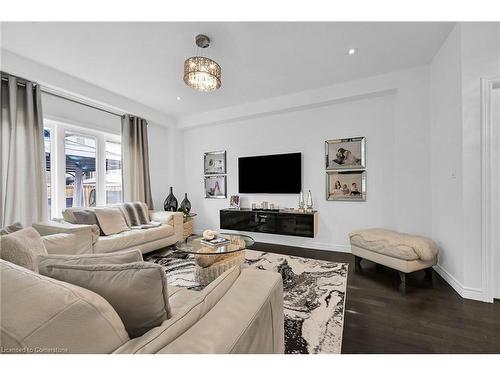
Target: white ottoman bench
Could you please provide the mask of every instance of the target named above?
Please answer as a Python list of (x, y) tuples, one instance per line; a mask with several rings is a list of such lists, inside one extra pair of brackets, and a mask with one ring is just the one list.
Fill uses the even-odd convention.
[(402, 283), (406, 283), (406, 274), (416, 271), (425, 270), (427, 275), (432, 275), (431, 267), (437, 264), (438, 250), (436, 245), (432, 240), (425, 237), (407, 234), (385, 229), (377, 228), (356, 230), (349, 234), (352, 252), (355, 257), (356, 265), (359, 266), (362, 259), (366, 259), (385, 266), (398, 270)]

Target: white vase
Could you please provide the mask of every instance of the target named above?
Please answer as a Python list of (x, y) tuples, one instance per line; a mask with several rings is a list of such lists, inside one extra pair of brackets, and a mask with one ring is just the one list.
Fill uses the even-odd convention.
[(309, 189), (307, 197), (307, 204), (306, 202), (307, 209), (311, 210), (313, 207), (313, 203), (311, 191)]

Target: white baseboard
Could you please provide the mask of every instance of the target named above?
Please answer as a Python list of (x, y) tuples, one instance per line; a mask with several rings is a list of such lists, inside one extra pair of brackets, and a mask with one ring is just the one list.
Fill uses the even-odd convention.
[(434, 266), (434, 270), (457, 292), (460, 296), (464, 298), (486, 302), (490, 302), (486, 298), (482, 289), (477, 288), (473, 288), (465, 286), (461, 283), (452, 275), (448, 271), (438, 264), (439, 265)]

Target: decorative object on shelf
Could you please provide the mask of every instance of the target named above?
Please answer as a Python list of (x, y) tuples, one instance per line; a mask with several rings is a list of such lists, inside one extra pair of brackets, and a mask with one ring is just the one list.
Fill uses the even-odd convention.
[(354, 169), (362, 169), (366, 167), (365, 148), (365, 137), (357, 137), (351, 138), (329, 140), (325, 141), (325, 145), (326, 169), (329, 170)]
[(299, 196), (299, 200), (298, 205), (299, 209), (304, 209), (305, 205), (303, 192), (301, 191)]
[(356, 170), (352, 171), (326, 171), (326, 199), (336, 201), (366, 201), (366, 171), (362, 170), (358, 171)]
[(234, 209), (239, 209), (240, 207), (240, 196), (238, 195), (233, 195), (230, 197), (230, 201), (229, 208)]
[(306, 205), (306, 206), (308, 210), (312, 210), (313, 206), (313, 202), (312, 197), (311, 190), (308, 190)]
[(252, 206), (252, 210), (258, 209), (257, 208), (257, 204), (256, 203), (252, 203), (251, 208)]
[(204, 175), (219, 174), (226, 174), (226, 151), (218, 151), (214, 152), (206, 152), (204, 155)]
[(177, 211), (178, 207), (178, 202), (176, 198), (173, 193), (173, 187), (170, 187), (170, 192), (164, 202), (164, 210), (167, 211)]
[(191, 209), (191, 202), (188, 200), (187, 193), (185, 193), (185, 196), (181, 203), (179, 210), (185, 214), (189, 214)]
[[(207, 92), (213, 91), (221, 87), (221, 68), (219, 64), (210, 58), (202, 56), (194, 56), (185, 60), (184, 65), (184, 74), (183, 79), (186, 84), (187, 85), (196, 91)], [(210, 37), (200, 34), (195, 37), (195, 42), (198, 47), (204, 49), (209, 47), (210, 43)]]
[(263, 201), (261, 204), (261, 208), (265, 210), (269, 209), (268, 208), (268, 203), (267, 201)]
[(227, 198), (226, 191), (227, 186), (226, 182), (226, 178), (225, 174), (220, 176), (205, 176), (205, 198), (215, 198), (222, 199)]

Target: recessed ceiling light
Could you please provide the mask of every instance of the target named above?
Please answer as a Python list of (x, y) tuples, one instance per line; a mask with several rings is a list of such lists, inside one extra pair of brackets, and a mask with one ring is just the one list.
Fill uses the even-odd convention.
[(179, 101), (182, 100), (182, 97), (178, 96), (175, 98)]
[(351, 55), (353, 55), (357, 53), (357, 49), (355, 48), (351, 48), (348, 50), (348, 54)]

